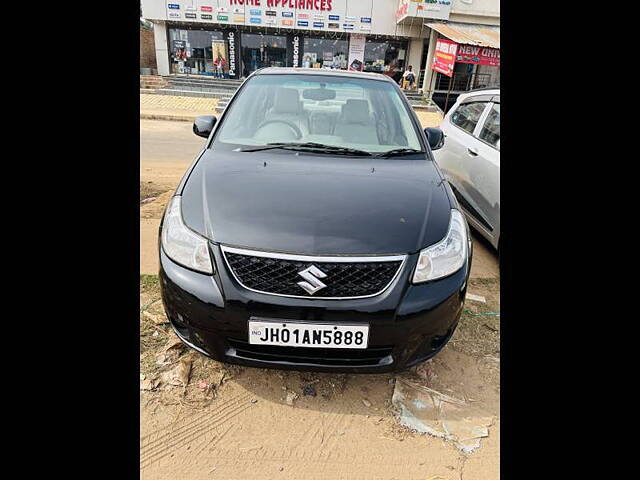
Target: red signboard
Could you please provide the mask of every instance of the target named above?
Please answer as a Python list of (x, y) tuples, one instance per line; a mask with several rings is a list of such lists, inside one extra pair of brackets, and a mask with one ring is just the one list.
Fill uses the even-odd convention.
[(465, 63), (494, 66), (500, 66), (500, 50), (492, 48), (468, 45), (462, 44), (458, 46), (456, 61), (460, 63)]
[(431, 67), (434, 70), (450, 77), (453, 75), (453, 70), (456, 60), (456, 55), (458, 47), (458, 44), (452, 41), (444, 39), (437, 39), (433, 60), (433, 63)]

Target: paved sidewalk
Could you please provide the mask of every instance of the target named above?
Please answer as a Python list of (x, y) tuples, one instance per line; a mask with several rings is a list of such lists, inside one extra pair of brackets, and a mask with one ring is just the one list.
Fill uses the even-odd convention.
[[(210, 115), (215, 114), (215, 108), (219, 99), (155, 94), (140, 94), (140, 119), (147, 119), (183, 121), (193, 122), (196, 117), (200, 115)], [(417, 110), (416, 113), (423, 127), (435, 127), (439, 125), (442, 120), (440, 113)]]
[(213, 115), (219, 99), (155, 94), (140, 94), (140, 119), (147, 119), (171, 120), (182, 121), (187, 121), (191, 122), (199, 115)]

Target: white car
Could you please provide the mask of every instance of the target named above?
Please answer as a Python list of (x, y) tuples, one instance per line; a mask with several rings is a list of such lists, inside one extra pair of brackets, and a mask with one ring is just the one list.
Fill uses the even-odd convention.
[(498, 250), (500, 239), (500, 89), (482, 89), (460, 95), (454, 105), (445, 116), (440, 127), (445, 136), (444, 145), (433, 153), (440, 168), (450, 184), (470, 224)]

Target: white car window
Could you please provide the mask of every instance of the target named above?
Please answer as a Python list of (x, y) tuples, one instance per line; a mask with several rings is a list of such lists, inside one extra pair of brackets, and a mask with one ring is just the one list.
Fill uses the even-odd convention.
[(479, 138), (488, 143), (499, 148), (500, 132), (500, 104), (494, 104), (488, 114), (481, 131), (480, 130)]
[(475, 102), (471, 103), (465, 103), (459, 106), (452, 114), (450, 118), (450, 122), (471, 134), (473, 133), (480, 118), (487, 105), (487, 102)]

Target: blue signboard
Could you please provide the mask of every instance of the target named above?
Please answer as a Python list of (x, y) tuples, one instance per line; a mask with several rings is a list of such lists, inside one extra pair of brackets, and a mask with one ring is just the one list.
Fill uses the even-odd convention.
[(308, 26), (308, 21), (298, 21), (297, 24), (299, 26), (304, 26), (304, 27)]
[(324, 28), (324, 22), (313, 22), (313, 27), (316, 28)]
[(364, 23), (371, 23), (371, 18), (369, 17), (361, 17), (361, 22)]
[(292, 17), (294, 16), (293, 12), (284, 12), (283, 10), (282, 15), (282, 17)]
[(261, 15), (261, 10), (250, 10), (250, 15), (257, 15), (257, 16)]
[(168, 4), (168, 8), (171, 9), (180, 9), (180, 5), (176, 4)]
[(340, 16), (338, 15), (330, 15), (329, 14), (328, 19), (332, 21), (336, 21), (340, 19)]
[(261, 18), (251, 17), (250, 19), (250, 23), (259, 24), (261, 23)]

